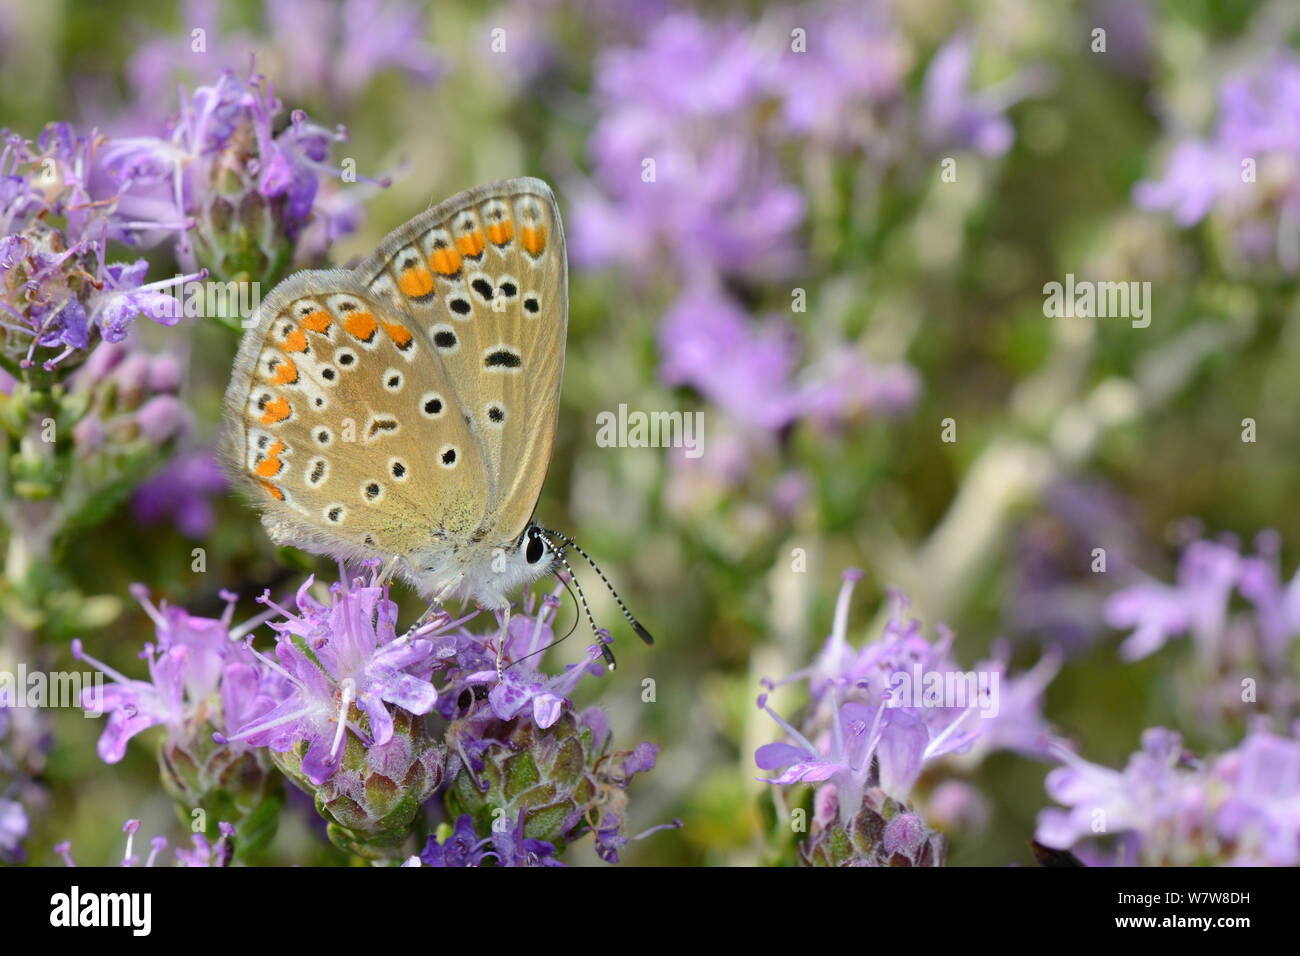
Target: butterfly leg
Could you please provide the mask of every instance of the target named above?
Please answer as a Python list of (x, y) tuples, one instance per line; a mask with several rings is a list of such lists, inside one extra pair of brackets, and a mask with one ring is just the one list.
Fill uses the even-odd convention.
[(459, 584), (463, 577), (463, 572), (455, 577), (435, 594), (429, 606), (419, 619), (416, 626), (421, 626), (429, 621), (437, 612), (443, 608), (443, 601)]
[(497, 681), (499, 685), (503, 681), (502, 658), (506, 642), (508, 638), (508, 632), (510, 617), (510, 607), (507, 603), (504, 613), (496, 654), (496, 663)]
[(400, 555), (393, 555), (383, 567), (375, 583), (381, 586), (391, 581), (401, 559)]

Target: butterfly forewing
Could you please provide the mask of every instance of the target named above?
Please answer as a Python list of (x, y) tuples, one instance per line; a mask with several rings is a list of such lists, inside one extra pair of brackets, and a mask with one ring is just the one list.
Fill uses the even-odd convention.
[(268, 527), (276, 538), (316, 552), (351, 558), (405, 554), (439, 536), (464, 538), (481, 525), (489, 503), (481, 452), (457, 406), (454, 388), (412, 316), (388, 300), (371, 294), (350, 271), (301, 272), (277, 286), (262, 304), (244, 338), (226, 399), (225, 463), (266, 510)]
[(536, 506), (551, 458), (557, 419), (567, 327), (567, 267), (561, 222), (553, 195), (541, 180), (523, 178), (479, 186), (423, 213), (390, 235), (375, 254), (355, 269), (359, 281), (375, 297), (412, 316), (423, 337), (421, 344), (447, 380), (483, 461), (488, 501), (481, 529), (489, 544), (514, 541), (522, 532)]

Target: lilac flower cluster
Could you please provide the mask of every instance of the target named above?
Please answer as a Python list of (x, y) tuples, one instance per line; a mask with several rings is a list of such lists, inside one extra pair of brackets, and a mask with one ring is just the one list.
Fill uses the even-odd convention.
[[(231, 67), (242, 67), (254, 51), (269, 73), (283, 78), (283, 90), (298, 99), (323, 98), (337, 106), (349, 105), (379, 76), (391, 71), (419, 84), (432, 84), (444, 70), (441, 61), (425, 39), (428, 32), (425, 12), (419, 5), (400, 0), (346, 0), (341, 4), (322, 0), (270, 0), (265, 7), (265, 20), (254, 33), (222, 29), (220, 5), (204, 0), (186, 0), (182, 16), (187, 35), (181, 40), (171, 33), (151, 38), (137, 46), (128, 63), (127, 75), (138, 105), (144, 107), (158, 89), (169, 89), (182, 79), (194, 80), (193, 67), (214, 62)], [(203, 50), (194, 50), (194, 30), (202, 30)]]
[(165, 325), (175, 325), (179, 315), (174, 297), (163, 291), (196, 275), (146, 284), (147, 263), (143, 259), (130, 263), (107, 263), (107, 241), (118, 234), (120, 223), (116, 193), (97, 180), (107, 141), (96, 133), (78, 136), (64, 123), (48, 126), (34, 146), (17, 135), (0, 129), (0, 166), (0, 361), (15, 376), (38, 362), (47, 371), (87, 353), (98, 340), (121, 342), (132, 320), (143, 315)]
[[(590, 644), (582, 661), (551, 677), (535, 669), (541, 651), (556, 640), (553, 628), (562, 586), (533, 606), (531, 596), (523, 614), (511, 617), (505, 637), (504, 659), (513, 662), (496, 682), (494, 646), (469, 632), (462, 621), (450, 621), (436, 641), (446, 685), (439, 698), (439, 712), (450, 721), (446, 735), (452, 779), (448, 808), (459, 818), (468, 813), (481, 828), (490, 827), (497, 861), (518, 860), (518, 854), (541, 852), (527, 840), (538, 840), (559, 849), (590, 831), (601, 859), (614, 863), (630, 838), (626, 834), (627, 787), (635, 775), (653, 769), (658, 747), (644, 742), (629, 752), (611, 751), (612, 734), (607, 716), (599, 705), (577, 710), (570, 697), (584, 677), (598, 677), (606, 673), (599, 644)], [(527, 765), (535, 784), (518, 793), (516, 772)], [(502, 830), (499, 819), (511, 821), (511, 829)]]
[(849, 601), (862, 572), (849, 568), (839, 594), (831, 633), (813, 665), (780, 681), (764, 681), (768, 691), (793, 681), (808, 682), (810, 701), (794, 724), (768, 706), (766, 692), (759, 697), (759, 704), (785, 732), (786, 740), (761, 746), (754, 757), (761, 769), (781, 771), (766, 782), (782, 785), (817, 783), (815, 824), (832, 822), (837, 811), (839, 823), (848, 826), (865, 804), (878, 810), (888, 800), (899, 804), (910, 796), (925, 768), (954, 755), (965, 755), (970, 763), (995, 750), (1007, 750), (1033, 757), (1046, 757), (1053, 737), (1041, 711), (1043, 691), (1058, 669), (1060, 659), (1047, 656), (1030, 672), (1007, 679), (1005, 661), (996, 658), (980, 663), (973, 674), (985, 676), (983, 688), (962, 700), (948, 699), (948, 691), (922, 692), (917, 680), (936, 688), (959, 687), (966, 675), (951, 658), (952, 632), (941, 626), (937, 642), (923, 637), (919, 620), (904, 617), (906, 599), (897, 594), (895, 610), (879, 638), (856, 649), (847, 640)]
[(1286, 273), (1300, 271), (1300, 127), (1295, 123), (1294, 106), (1300, 91), (1300, 58), (1288, 51), (1260, 57), (1249, 66), (1228, 76), (1219, 87), (1217, 119), (1209, 136), (1178, 139), (1168, 156), (1162, 178), (1138, 182), (1133, 189), (1134, 203), (1141, 208), (1169, 212), (1180, 227), (1189, 228), (1210, 216), (1229, 237), (1232, 255), (1247, 262), (1275, 261)]
[[(1284, 723), (1300, 716), (1300, 689), (1291, 662), (1300, 628), (1300, 572), (1284, 583), (1280, 572), (1280, 537), (1271, 530), (1257, 535), (1254, 554), (1242, 554), (1235, 538), (1196, 539), (1184, 546), (1173, 585), (1152, 579), (1115, 592), (1106, 603), (1105, 616), (1111, 627), (1132, 631), (1118, 650), (1125, 660), (1138, 660), (1159, 651), (1169, 641), (1189, 634), (1195, 648), (1195, 677), (1179, 684), (1196, 695), (1195, 705), (1210, 722), (1261, 710)], [(1245, 609), (1237, 610), (1231, 605), (1234, 594), (1243, 599)]]
[(253, 651), (261, 678), (282, 688), (271, 707), (263, 708), (232, 725), (219, 743), (244, 742), (280, 753), (302, 747), (301, 772), (317, 787), (339, 771), (349, 730), (361, 740), (367, 749), (384, 755), (394, 737), (393, 704), (416, 716), (430, 713), (438, 696), (431, 680), (433, 644), (417, 630), (399, 637), (396, 633), (397, 605), (387, 598), (386, 587), (359, 582), (349, 589), (341, 581), (330, 586), (330, 604), (319, 603), (310, 593), (314, 575), (301, 584), (296, 597), (298, 615), (264, 597), (260, 599), (283, 618), (270, 623), (278, 634), (274, 660)]
[[(1156, 727), (1143, 733), (1141, 748), (1120, 772), (1088, 762), (1061, 745), (1053, 750), (1064, 765), (1049, 772), (1045, 783), (1049, 795), (1069, 809), (1047, 808), (1039, 813), (1036, 837), (1044, 846), (1071, 850), (1089, 865), (1205, 865), (1210, 864), (1290, 866), (1300, 865), (1300, 820), (1295, 809), (1300, 800), (1300, 725), (1284, 736), (1262, 727), (1252, 729), (1236, 749), (1202, 760), (1184, 749), (1179, 733)], [(1098, 833), (1112, 836), (1105, 847), (1096, 841)]]
[[(588, 142), (592, 179), (573, 186), (572, 257), (583, 267), (622, 266), (636, 282), (671, 273), (682, 280), (660, 326), (661, 382), (695, 389), (724, 413), (709, 440), (729, 452), (698, 462), (674, 457), (680, 487), (689, 487), (691, 471), (709, 470), (709, 478), (734, 489), (749, 473), (755, 459), (770, 458), (784, 430), (797, 421), (833, 427), (866, 413), (892, 415), (911, 409), (920, 390), (918, 375), (905, 363), (874, 363), (854, 344), (824, 333), (804, 356), (799, 329), (779, 317), (756, 321), (735, 292), (806, 270), (809, 251), (804, 234), (812, 202), (826, 202), (826, 181), (837, 162), (881, 176), (910, 150), (969, 149), (994, 157), (1010, 148), (1013, 133), (1003, 111), (1031, 86), (1021, 77), (992, 90), (972, 91), (972, 43), (958, 34), (933, 57), (917, 108), (908, 106), (905, 79), (911, 67), (912, 48), (884, 5), (825, 1), (775, 9), (755, 24), (710, 19), (683, 9), (656, 18), (637, 43), (607, 48), (597, 58), (593, 83), (598, 118)], [(806, 157), (801, 170), (791, 168), (791, 154)]]
[(72, 431), (78, 455), (84, 458), (103, 451), (122, 453), (136, 438), (155, 448), (186, 433), (192, 424), (190, 414), (178, 395), (181, 387), (182, 372), (179, 361), (169, 352), (152, 355), (123, 343), (105, 342), (93, 351), (87, 361), (71, 376), (71, 392), (85, 402), (84, 412)]
[(146, 662), (149, 680), (132, 679), (86, 653), (80, 639), (72, 643), (73, 656), (92, 665), (110, 679), (102, 688), (85, 688), (81, 705), (87, 710), (108, 715), (98, 746), (99, 755), (106, 763), (120, 762), (131, 738), (155, 725), (167, 728), (169, 741), (188, 745), (196, 737), (239, 724), (269, 708), (283, 693), (278, 676), (259, 673), (253, 653), (240, 639), (261, 622), (257, 619), (239, 627), (231, 627), (237, 596), (223, 591), (228, 606), (220, 619), (192, 616), (183, 609), (166, 603), (156, 606), (143, 586), (134, 586), (133, 593), (156, 627), (156, 643), (148, 643), (139, 656)]
[[(391, 859), (406, 840), (424, 802), (445, 785), (458, 819), (469, 815), (494, 848), (490, 859), (499, 864), (549, 860), (572, 840), (592, 831), (601, 857), (614, 862), (627, 840), (624, 827), (627, 783), (653, 766), (655, 747), (646, 743), (629, 753), (610, 752), (608, 720), (598, 707), (575, 712), (569, 696), (583, 675), (603, 673), (596, 644), (582, 662), (551, 678), (534, 669), (529, 656), (549, 645), (558, 597), (551, 594), (536, 611), (512, 618), (503, 654), (510, 665), (498, 684), (495, 667), (497, 631), (480, 637), (465, 626), (475, 615), (454, 619), (440, 609), (399, 636), (396, 607), (373, 567), (369, 577), (331, 584), (328, 604), (312, 596), (313, 577), (298, 588), (295, 613), (263, 595), (268, 611), (232, 629), (233, 595), (223, 619), (196, 618), (177, 608), (154, 608), (141, 589), (137, 595), (158, 625), (158, 643), (145, 649), (151, 680), (132, 680), (84, 654), (78, 641), (73, 650), (113, 679), (103, 692), (87, 691), (83, 705), (109, 713), (99, 752), (108, 763), (120, 760), (130, 737), (159, 724), (169, 730), (161, 761), (170, 792), (187, 798), (225, 782), (184, 771), (254, 756), (256, 765), (242, 768), (256, 786), (251, 794), (222, 794), (238, 812), (265, 824), (264, 806), (274, 793), (255, 772), (268, 759), (314, 799), (336, 845), (374, 859)], [(499, 787), (502, 761), (524, 760), (537, 777), (536, 786), (519, 790), (514, 776), (508, 792)], [(273, 657), (253, 649), (250, 634), (265, 621), (278, 634)], [(432, 734), (424, 718), (436, 712), (445, 718), (445, 744)], [(500, 812), (507, 812), (514, 829), (499, 826)], [(215, 744), (219, 761), (203, 747)]]
[(784, 319), (773, 315), (760, 325), (733, 300), (716, 287), (686, 289), (662, 320), (658, 333), (661, 355), (660, 377), (666, 384), (691, 386), (737, 422), (758, 433), (773, 435), (802, 418), (829, 426), (838, 425), (857, 412), (872, 411), (882, 415), (897, 415), (911, 408), (919, 392), (919, 378), (911, 367), (900, 363), (881, 365), (872, 363), (849, 345), (839, 344), (797, 375), (799, 355), (798, 334)]
[[(361, 190), (332, 197), (347, 197), (341, 207), (322, 194), (322, 182), (341, 179), (342, 171), (327, 164), (333, 144), (347, 140), (343, 127), (331, 130), (309, 122), (302, 110), (294, 110), (285, 129), (276, 135), (273, 126), (283, 107), (270, 82), (256, 73), (242, 80), (228, 69), (214, 85), (198, 87), (170, 122), (167, 137), (145, 136), (115, 139), (104, 152), (103, 167), (119, 189), (117, 236), (134, 244), (151, 245), (174, 234), (177, 258), (187, 271), (203, 264), (215, 277), (272, 283), (282, 276), (294, 255), (306, 260), (321, 253), (334, 239), (356, 227)], [(388, 185), (388, 181), (359, 176), (357, 180), (378, 188)]]

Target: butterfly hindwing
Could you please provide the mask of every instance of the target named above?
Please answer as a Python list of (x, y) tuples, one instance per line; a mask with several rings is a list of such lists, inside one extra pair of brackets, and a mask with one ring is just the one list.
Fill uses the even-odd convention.
[(484, 464), (488, 499), (482, 530), (492, 544), (518, 539), (534, 510), (550, 463), (557, 421), (567, 327), (567, 267), (561, 223), (553, 193), (541, 180), (522, 178), (478, 186), (421, 214), (390, 235), (372, 256), (355, 269), (359, 282), (376, 297), (411, 315), (423, 336), (422, 344), (445, 375)]
[(367, 291), (349, 271), (329, 270), (295, 274), (275, 288), (260, 307), (243, 339), (226, 399), (225, 463), (266, 513), (266, 522), (275, 539), (316, 552), (351, 558), (403, 555), (440, 536), (464, 538), (481, 524), (489, 501), (480, 451), (457, 407), (451, 384), (409, 314)]

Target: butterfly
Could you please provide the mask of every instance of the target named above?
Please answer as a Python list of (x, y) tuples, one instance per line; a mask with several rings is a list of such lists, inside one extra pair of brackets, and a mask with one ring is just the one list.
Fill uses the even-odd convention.
[[(354, 268), (302, 271), (283, 280), (264, 298), (247, 323), (226, 394), (222, 457), (228, 469), (263, 512), (262, 521), (273, 542), (352, 562), (377, 559), (436, 606), (447, 600), (470, 600), (509, 619), (510, 594), (563, 567), (573, 579), (564, 551), (573, 548), (608, 582), (589, 556), (569, 537), (532, 521), (551, 459), (556, 432), (567, 331), (567, 256), (558, 205), (550, 188), (538, 178), (518, 178), (475, 186), (423, 212), (389, 234), (372, 254)], [(653, 641), (614, 593), (619, 608), (643, 641)], [(613, 654), (596, 631), (607, 662), (613, 668)], [(595, 622), (579, 585), (581, 601), (594, 630)]]

